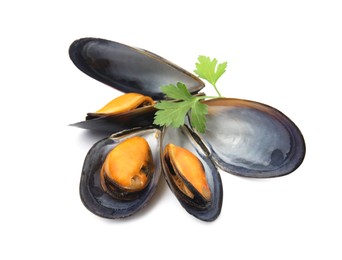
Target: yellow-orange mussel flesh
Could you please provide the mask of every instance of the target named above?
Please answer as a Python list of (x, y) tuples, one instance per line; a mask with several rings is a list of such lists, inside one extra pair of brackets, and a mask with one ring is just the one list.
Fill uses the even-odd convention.
[(143, 138), (139, 136), (135, 136), (124, 140), (108, 153), (101, 170), (101, 187), (115, 197), (119, 197), (123, 199), (130, 199), (129, 193), (136, 193), (144, 189), (148, 184), (154, 171), (155, 166), (154, 165), (151, 150), (147, 141)]
[(152, 98), (136, 93), (127, 93), (116, 98), (111, 101), (102, 108), (97, 111), (93, 114), (100, 114), (111, 115), (118, 114), (134, 110), (135, 109), (146, 106), (152, 105), (155, 103)]
[(165, 147), (164, 154), (164, 158), (167, 163), (168, 167), (167, 167), (174, 182), (181, 192), (182, 192), (187, 196), (191, 198), (196, 198), (194, 197), (199, 196), (206, 201), (210, 201), (211, 197), (211, 192), (208, 184), (203, 166), (199, 159), (192, 153), (188, 150), (184, 148), (177, 146), (173, 144), (169, 144)]

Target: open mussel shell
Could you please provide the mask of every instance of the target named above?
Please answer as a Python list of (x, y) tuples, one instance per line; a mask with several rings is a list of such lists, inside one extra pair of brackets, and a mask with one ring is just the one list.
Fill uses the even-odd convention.
[[(95, 214), (102, 217), (113, 219), (127, 217), (135, 213), (144, 207), (155, 193), (161, 173), (160, 160), (160, 130), (153, 128), (139, 128), (120, 132), (113, 135), (98, 142), (91, 148), (86, 157), (83, 166), (80, 184), (80, 193), (81, 199), (86, 208)], [(138, 193), (135, 193), (133, 199), (121, 199), (113, 197), (109, 192), (103, 189), (101, 175), (102, 166), (109, 152), (118, 145), (129, 138), (135, 136), (139, 136), (144, 138), (148, 143), (150, 147), (152, 155), (154, 167), (154, 171), (150, 181), (144, 189)], [(139, 147), (134, 147), (134, 149), (139, 149)]]
[(91, 130), (101, 131), (111, 133), (113, 133), (136, 127), (147, 127), (152, 125), (154, 120), (154, 115), (156, 111), (155, 107), (151, 105), (149, 106), (143, 107), (130, 111), (114, 115), (110, 115), (94, 116), (89, 113), (85, 121), (81, 121), (70, 125), (75, 126), (81, 128)]
[(299, 129), (289, 118), (279, 111), (272, 107), (261, 103), (246, 100), (227, 98), (222, 98), (205, 101), (208, 106), (207, 125), (205, 134), (198, 133), (201, 139), (204, 143), (209, 151), (211, 157), (221, 169), (228, 172), (239, 176), (261, 178), (282, 176), (293, 172), (303, 161), (305, 154), (305, 143), (302, 135)]
[(168, 84), (176, 84), (178, 81), (184, 83), (192, 94), (196, 93), (204, 87), (204, 83), (192, 74), (167, 60), (157, 55), (142, 49), (135, 48), (119, 43), (103, 39), (93, 38), (83, 38), (73, 42), (69, 49), (69, 55), (74, 64), (82, 71), (91, 77), (112, 87), (125, 93), (134, 92), (149, 96), (155, 100), (163, 99), (164, 95), (161, 91), (160, 86)]
[[(164, 176), (170, 188), (175, 195), (182, 206), (187, 211), (192, 215), (197, 218), (204, 221), (213, 221), (218, 217), (221, 211), (223, 195), (223, 190), (220, 176), (216, 167), (210, 159), (206, 155), (206, 154), (198, 144), (192, 134), (190, 129), (186, 126), (177, 129), (169, 127), (163, 128), (161, 142), (161, 159)], [(207, 182), (211, 192), (211, 196), (210, 200), (204, 204), (201, 202), (197, 202), (190, 198), (180, 191), (167, 168), (167, 162), (163, 154), (168, 144), (172, 144), (186, 149), (196, 156), (200, 161), (203, 166), (205, 173)], [(189, 171), (194, 170), (190, 168)]]

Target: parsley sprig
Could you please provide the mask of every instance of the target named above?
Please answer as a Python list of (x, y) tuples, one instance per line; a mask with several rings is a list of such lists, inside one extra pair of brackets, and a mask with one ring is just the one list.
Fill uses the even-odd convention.
[[(206, 125), (206, 115), (208, 112), (207, 106), (200, 101), (210, 98), (216, 98), (218, 97), (206, 96), (192, 96), (185, 84), (178, 82), (177, 85), (170, 84), (161, 87), (162, 92), (172, 100), (166, 100), (158, 102), (155, 106), (158, 110), (155, 115), (154, 124), (161, 126), (170, 126), (176, 128), (184, 125), (187, 113), (189, 113), (191, 124), (198, 132), (204, 133)], [(213, 85), (219, 97), (222, 97), (216, 86), (216, 82), (226, 70), (227, 62), (222, 63), (217, 65), (217, 60), (204, 56), (199, 56), (196, 65), (196, 70), (194, 71), (199, 77), (208, 81), (212, 85)]]
[(175, 100), (166, 101), (162, 101), (156, 104), (155, 106), (158, 110), (155, 117), (154, 123), (161, 126), (171, 126), (177, 128), (184, 125), (185, 118), (186, 114), (190, 111), (190, 119), (192, 124), (198, 131), (203, 132), (205, 131), (205, 125), (206, 121), (205, 116), (208, 112), (206, 105), (199, 101), (208, 97), (204, 96), (192, 96), (189, 92), (185, 85), (185, 84), (178, 82), (177, 85), (167, 85), (162, 87), (162, 92), (166, 94), (169, 98), (174, 98)]
[(226, 70), (227, 65), (227, 61), (217, 65), (217, 59), (213, 58), (215, 59), (210, 60), (210, 58), (205, 56), (199, 56), (198, 59), (198, 63), (196, 63), (196, 68), (198, 69), (194, 71), (199, 77), (208, 81), (215, 89), (217, 93), (220, 98), (222, 96), (218, 90), (216, 86), (217, 81), (222, 75)]

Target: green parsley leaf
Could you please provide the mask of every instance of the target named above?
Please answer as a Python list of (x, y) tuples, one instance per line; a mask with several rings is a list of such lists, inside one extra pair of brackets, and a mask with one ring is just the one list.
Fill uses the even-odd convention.
[(162, 102), (156, 104), (155, 106), (158, 110), (155, 115), (154, 124), (162, 126), (171, 126), (175, 128), (177, 128), (183, 125), (185, 121), (185, 117), (188, 111), (191, 109), (193, 101), (192, 100), (188, 100), (186, 101), (175, 102), (173, 101), (160, 101)]
[(203, 132), (205, 131), (205, 115), (207, 112), (207, 108), (205, 104), (200, 103), (200, 99), (203, 99), (203, 97), (198, 97), (192, 96), (186, 87), (185, 84), (178, 82), (177, 85), (170, 84), (161, 87), (163, 93), (175, 100), (166, 101), (162, 101), (156, 104), (155, 106), (158, 110), (155, 115), (154, 124), (162, 126), (171, 126), (177, 128), (184, 125), (186, 114), (191, 110), (190, 117), (191, 121), (193, 121), (193, 127), (197, 129), (198, 131)]
[(178, 81), (177, 86), (176, 86), (172, 84), (163, 86), (161, 88), (162, 92), (168, 96), (169, 98), (182, 100), (186, 100), (191, 99), (192, 96), (184, 84)]
[(217, 65), (217, 59), (212, 59), (212, 61), (209, 57), (203, 56), (199, 56), (198, 59), (198, 63), (196, 63), (196, 68), (197, 68), (194, 72), (201, 78), (206, 80), (211, 84), (213, 85), (215, 89), (219, 96), (222, 96), (216, 87), (216, 83), (217, 81), (222, 75), (226, 70), (227, 64), (227, 62), (224, 62)]
[(192, 107), (190, 114), (190, 120), (191, 124), (195, 129), (201, 133), (204, 133), (205, 131), (206, 123), (206, 119), (205, 115), (208, 114), (208, 106), (200, 102), (195, 102)]

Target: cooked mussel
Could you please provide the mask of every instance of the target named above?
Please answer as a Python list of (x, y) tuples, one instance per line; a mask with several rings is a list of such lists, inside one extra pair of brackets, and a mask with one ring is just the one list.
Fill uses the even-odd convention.
[(163, 99), (164, 95), (161, 91), (160, 86), (168, 84), (175, 84), (182, 81), (193, 95), (204, 87), (204, 83), (195, 76), (167, 60), (157, 55), (142, 49), (132, 47), (115, 42), (97, 38), (83, 38), (73, 42), (69, 49), (69, 55), (74, 64), (82, 71), (93, 78), (126, 93), (133, 92), (149, 96), (154, 100)]
[(219, 216), (222, 205), (223, 192), (221, 179), (216, 167), (196, 141), (189, 128), (186, 126), (180, 129), (168, 128), (163, 128), (161, 143), (162, 157), (161, 161), (164, 175), (167, 182), (170, 188), (184, 208), (195, 217), (205, 221), (213, 221)]
[[(142, 49), (132, 47), (119, 43), (97, 38), (83, 38), (73, 42), (69, 49), (69, 55), (74, 64), (82, 71), (91, 77), (97, 80), (125, 93), (137, 93), (154, 100), (164, 99), (164, 95), (159, 87), (171, 83), (184, 82), (191, 93), (196, 94), (204, 87), (204, 83), (197, 77), (169, 61), (157, 55)], [(144, 127), (152, 125), (154, 116), (156, 109), (152, 106), (144, 106), (136, 109), (113, 114), (103, 113), (88, 113), (85, 120), (70, 125), (91, 130), (98, 130), (112, 133), (136, 127)]]
[(90, 150), (86, 156), (82, 172), (80, 186), (80, 192), (81, 198), (85, 206), (93, 213), (106, 218), (120, 218), (130, 216), (145, 206), (155, 192), (161, 174), (160, 159), (160, 130), (153, 128), (142, 128), (117, 133), (96, 143)]
[(227, 98), (221, 98), (204, 101), (208, 105), (207, 126), (205, 134), (198, 133), (201, 141), (205, 144), (209, 151), (209, 155), (221, 169), (230, 173), (241, 176), (258, 178), (275, 177), (285, 175), (294, 171), (303, 161), (305, 154), (305, 143), (302, 134), (296, 125), (287, 117), (284, 114), (272, 107), (261, 103), (246, 100)]
[(143, 137), (138, 136), (134, 136), (124, 140), (111, 150), (107, 155), (100, 172), (102, 188), (116, 198), (129, 200), (136, 196), (147, 186), (153, 175), (155, 166), (154, 165), (151, 150), (149, 144)]
[(144, 127), (151, 126), (153, 123), (154, 115), (156, 110), (153, 106), (155, 102), (151, 97), (136, 93), (127, 93), (114, 99), (96, 112), (88, 113), (85, 121), (79, 122), (71, 125), (86, 129), (104, 131), (112, 133), (137, 127)]
[(187, 149), (177, 146), (173, 144), (167, 144), (164, 150), (163, 158), (165, 162), (165, 169), (173, 185), (177, 187), (177, 189), (189, 198), (191, 202), (191, 204), (196, 203), (200, 206), (205, 207), (210, 201), (211, 197), (211, 193), (206, 177), (203, 165), (197, 157)]

